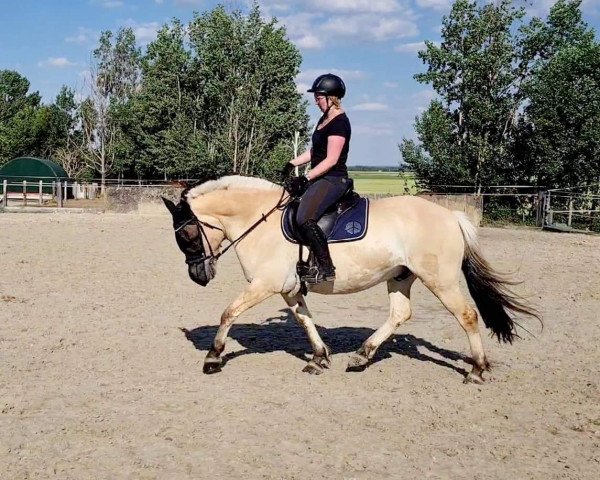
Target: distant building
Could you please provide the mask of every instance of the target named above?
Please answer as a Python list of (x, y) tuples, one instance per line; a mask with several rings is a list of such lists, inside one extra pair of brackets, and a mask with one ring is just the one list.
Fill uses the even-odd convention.
[(0, 167), (0, 183), (7, 179), (8, 185), (8, 192), (23, 192), (23, 181), (31, 182), (31, 186), (27, 186), (27, 192), (39, 192), (39, 180), (48, 185), (43, 186), (43, 193), (53, 193), (52, 186), (52, 182), (63, 182), (69, 180), (69, 176), (61, 166), (51, 160), (32, 157), (20, 157), (9, 161)]

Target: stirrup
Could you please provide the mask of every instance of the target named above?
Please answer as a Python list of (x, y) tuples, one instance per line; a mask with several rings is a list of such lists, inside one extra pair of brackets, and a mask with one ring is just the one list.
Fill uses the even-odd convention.
[(315, 265), (311, 265), (309, 268), (307, 273), (301, 277), (301, 281), (308, 283), (306, 284), (315, 285), (324, 282), (334, 281), (336, 277), (334, 269), (327, 272), (320, 269)]

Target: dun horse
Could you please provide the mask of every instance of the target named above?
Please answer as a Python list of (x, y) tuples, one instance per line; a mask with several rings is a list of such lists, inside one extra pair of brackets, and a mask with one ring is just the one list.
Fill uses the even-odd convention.
[[(386, 281), (390, 304), (389, 317), (349, 359), (348, 369), (363, 369), (368, 365), (380, 345), (411, 317), (410, 294), (412, 283), (418, 278), (442, 303), (457, 320), (466, 333), (470, 346), (473, 368), (464, 381), (483, 382), (482, 373), (490, 367), (484, 352), (475, 309), (467, 302), (459, 287), (461, 271), (485, 325), (499, 341), (512, 342), (515, 336), (514, 323), (508, 311), (532, 315), (536, 313), (507, 288), (514, 283), (494, 271), (482, 256), (477, 242), (476, 229), (463, 213), (451, 211), (419, 197), (401, 196), (371, 201), (369, 227), (363, 239), (353, 242), (332, 244), (330, 250), (336, 269), (336, 280), (309, 287), (312, 292), (329, 295), (359, 292)], [(281, 187), (262, 179), (237, 176), (228, 176), (206, 182), (183, 192), (179, 204), (163, 199), (171, 213), (178, 246), (186, 255), (191, 277), (204, 286), (214, 277), (216, 261), (223, 252), (221, 245), (227, 239), (236, 252), (249, 285), (223, 312), (214, 342), (205, 359), (203, 371), (209, 373), (220, 372), (223, 352), (230, 328), (240, 314), (275, 294), (281, 295), (307, 333), (314, 355), (303, 371), (317, 375), (330, 365), (330, 351), (319, 335), (301, 290), (296, 268), (299, 247), (285, 239), (281, 231), (281, 205), (288, 195)]]

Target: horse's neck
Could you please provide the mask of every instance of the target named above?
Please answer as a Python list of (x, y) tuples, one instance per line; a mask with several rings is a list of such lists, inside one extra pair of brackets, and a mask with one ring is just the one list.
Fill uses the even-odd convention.
[(206, 195), (205, 202), (203, 202), (203, 213), (216, 217), (224, 227), (228, 237), (234, 238), (241, 234), (259, 220), (261, 219), (262, 215), (267, 213), (276, 206), (281, 196), (281, 190), (233, 189), (212, 192)]

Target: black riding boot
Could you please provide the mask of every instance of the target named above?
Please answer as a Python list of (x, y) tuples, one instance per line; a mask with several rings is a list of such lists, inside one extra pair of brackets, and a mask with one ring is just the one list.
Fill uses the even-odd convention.
[(326, 237), (321, 229), (314, 220), (309, 220), (300, 226), (300, 232), (312, 251), (315, 259), (315, 264), (310, 266), (307, 274), (300, 279), (310, 284), (316, 284), (325, 281), (333, 281), (335, 278), (335, 270), (330, 255)]

